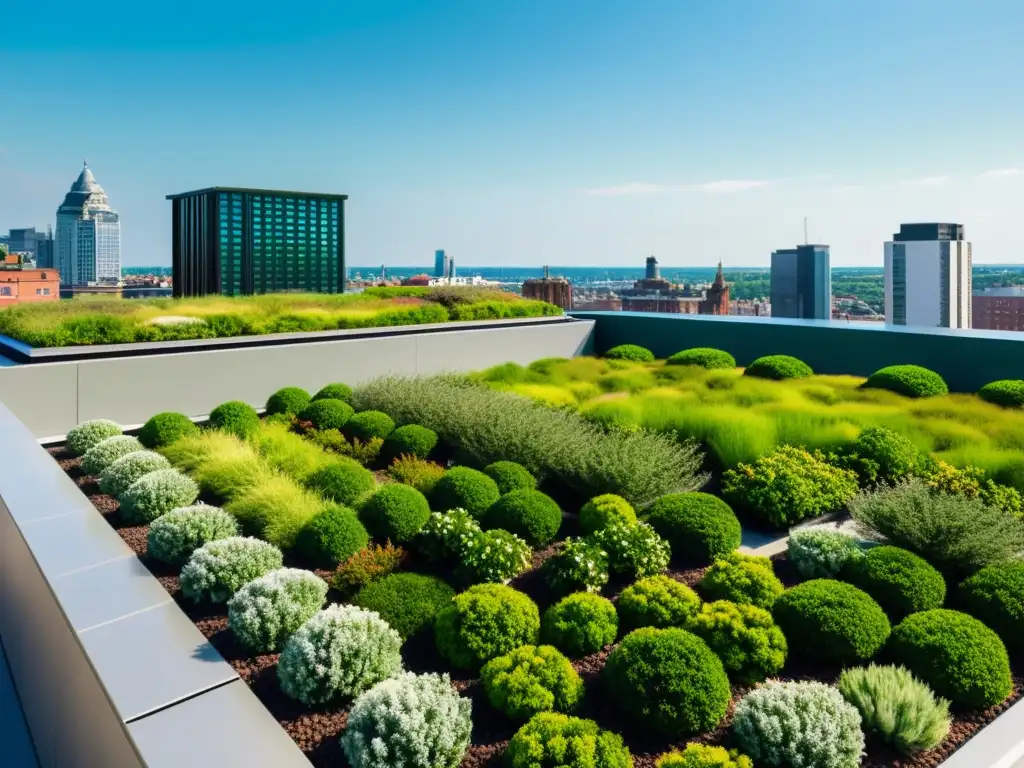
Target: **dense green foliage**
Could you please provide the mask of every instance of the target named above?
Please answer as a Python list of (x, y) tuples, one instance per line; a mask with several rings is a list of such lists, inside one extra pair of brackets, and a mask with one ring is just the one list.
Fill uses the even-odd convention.
[(614, 572), (632, 578), (641, 578), (659, 573), (669, 565), (672, 550), (667, 542), (661, 538), (652, 526), (643, 522), (628, 524), (619, 522), (612, 523), (589, 538), (608, 555), (609, 567)]
[(948, 394), (948, 386), (942, 377), (934, 371), (917, 365), (891, 365), (878, 370), (869, 377), (864, 384), (865, 388), (885, 389), (912, 398), (929, 397)]
[(271, 395), (266, 402), (265, 411), (268, 416), (276, 415), (295, 416), (305, 408), (311, 402), (311, 396), (307, 391), (299, 387), (292, 386), (282, 388)]
[(562, 522), (562, 511), (553, 499), (539, 491), (533, 490), (518, 490), (506, 494), (493, 503), (486, 512), (485, 523), (487, 527), (507, 530), (522, 537), (534, 547), (543, 547), (555, 539)]
[(369, 534), (353, 510), (337, 504), (329, 504), (317, 513), (301, 530), (296, 541), (296, 550), (312, 565), (323, 568), (334, 568), (369, 544)]
[(537, 606), (529, 597), (507, 586), (496, 584), (480, 584), (472, 587), (454, 597), (446, 608), (436, 615), (435, 633), (438, 650), (455, 668), (476, 669), (489, 660), (506, 653), (520, 646), (537, 644), (540, 628), (540, 618)]
[(633, 344), (622, 344), (611, 348), (605, 352), (604, 357), (608, 359), (617, 360), (624, 360), (634, 362), (653, 362), (655, 358), (654, 354), (649, 349)]
[(437, 484), (445, 474), (445, 469), (437, 463), (413, 456), (403, 454), (401, 458), (395, 459), (388, 469), (389, 475), (398, 482), (412, 486), (429, 498)]
[(354, 414), (346, 423), (343, 428), (343, 432), (348, 438), (365, 442), (377, 438), (385, 441), (396, 428), (394, 420), (385, 413), (370, 410)]
[(518, 490), (535, 490), (537, 485), (537, 479), (521, 465), (511, 461), (497, 461), (486, 466), (483, 471), (495, 481), (501, 495)]
[(347, 595), (376, 580), (382, 578), (395, 571), (403, 562), (407, 553), (402, 547), (392, 545), (390, 541), (383, 545), (373, 544), (363, 548), (339, 565), (331, 580), (331, 586), (336, 590)]
[(239, 401), (229, 401), (218, 406), (212, 410), (209, 416), (209, 423), (213, 427), (243, 439), (251, 437), (258, 431), (260, 424), (260, 419), (255, 409), (246, 403)]
[(718, 349), (703, 347), (698, 347), (684, 350), (674, 354), (667, 358), (666, 365), (696, 366), (710, 370), (717, 369), (732, 369), (736, 367), (736, 360), (730, 353)]
[(297, 415), (299, 420), (310, 422), (316, 430), (341, 430), (353, 416), (355, 412), (351, 405), (341, 400), (328, 398), (315, 399)]
[(147, 524), (176, 508), (188, 506), (195, 502), (199, 494), (199, 487), (191, 478), (175, 469), (169, 468), (147, 473), (134, 482), (120, 497), (120, 515), (124, 521), (135, 524)]
[(593, 593), (581, 592), (567, 596), (544, 612), (542, 627), (542, 637), (545, 642), (553, 645), (571, 657), (579, 657), (598, 651), (614, 642), (618, 633), (619, 621), (615, 606), (607, 599)]
[(509, 743), (507, 752), (510, 768), (632, 768), (633, 760), (619, 735), (600, 729), (595, 722), (552, 712), (544, 712), (536, 715), (516, 732)]
[(352, 600), (355, 604), (377, 613), (406, 640), (431, 627), (436, 615), (450, 604), (455, 592), (448, 584), (436, 577), (413, 573), (393, 573), (363, 587)]
[(744, 555), (734, 551), (723, 558), (717, 559), (705, 573), (698, 585), (702, 593), (710, 600), (726, 600), (737, 604), (751, 605), (770, 610), (775, 601), (784, 591), (783, 583), (775, 576), (770, 558)]
[(886, 612), (891, 620), (895, 622), (912, 613), (941, 607), (946, 597), (946, 584), (942, 575), (922, 558), (906, 550), (891, 546), (880, 546), (869, 549), (865, 556), (850, 563), (843, 571), (843, 578), (871, 595)]
[(292, 568), (282, 568), (270, 572), (242, 586), (227, 603), (228, 627), (241, 645), (253, 652), (265, 653), (279, 650), (290, 636), (317, 613), (325, 601), (328, 588), (328, 584), (311, 572)]
[(438, 443), (438, 436), (434, 431), (415, 424), (409, 424), (396, 428), (387, 435), (381, 450), (381, 454), (386, 461), (391, 462), (403, 456), (410, 456), (422, 459), (427, 459)]
[(1017, 561), (992, 565), (980, 570), (962, 584), (960, 588), (960, 595), (966, 611), (980, 620), (1000, 636), (1009, 649), (1016, 651), (1024, 650), (1024, 562)]
[(68, 450), (75, 456), (82, 456), (99, 443), (108, 438), (122, 434), (123, 430), (117, 423), (106, 419), (94, 419), (82, 423), (73, 428), (68, 432), (66, 440)]
[(153, 450), (169, 445), (182, 437), (199, 434), (199, 428), (186, 415), (175, 412), (164, 412), (155, 415), (146, 421), (139, 433), (139, 441), (146, 447)]
[(701, 600), (690, 587), (667, 576), (656, 575), (644, 578), (627, 587), (620, 595), (617, 604), (617, 609), (621, 625), (624, 631), (645, 627), (665, 628), (672, 627), (686, 627), (700, 609)]
[(786, 355), (768, 355), (756, 359), (746, 367), (744, 374), (753, 377), (774, 380), (781, 380), (797, 378), (803, 378), (813, 375), (813, 371), (810, 366), (797, 358)]
[(460, 466), (449, 469), (434, 487), (431, 498), (436, 509), (443, 511), (459, 508), (465, 510), (479, 519), (483, 518), (488, 509), (499, 499), (500, 495), (497, 483), (490, 477), (482, 472), (467, 467)]
[(698, 612), (685, 627), (705, 641), (721, 660), (731, 681), (747, 684), (758, 682), (778, 673), (785, 663), (789, 646), (782, 630), (777, 627), (768, 611), (751, 605), (742, 605), (726, 601), (715, 601), (703, 604)]
[(632, 506), (623, 498), (614, 494), (605, 494), (590, 499), (579, 511), (579, 523), (581, 532), (586, 535), (594, 533), (605, 528), (612, 522), (632, 524), (637, 521), (636, 514)]
[(373, 474), (354, 460), (340, 458), (312, 473), (306, 480), (307, 487), (328, 499), (343, 505), (353, 505), (373, 490), (376, 484)]
[(238, 525), (234, 518), (219, 508), (202, 504), (196, 506), (177, 508), (159, 517), (151, 523), (147, 536), (147, 555), (170, 565), (181, 566), (186, 562), (194, 551), (208, 542), (239, 535)]
[(861, 547), (855, 538), (847, 533), (836, 529), (823, 526), (816, 526), (792, 532), (788, 541), (788, 558), (805, 579), (834, 578), (838, 576), (845, 566), (863, 555)]
[(311, 399), (315, 401), (326, 399), (339, 400), (349, 403), (352, 398), (353, 392), (351, 387), (343, 383), (331, 383), (320, 389)]
[(667, 540), (675, 557), (700, 563), (708, 563), (729, 553), (741, 544), (741, 526), (729, 505), (716, 496), (699, 492), (691, 492), (666, 495), (655, 501), (646, 511), (646, 519), (659, 535)]
[(684, 750), (667, 753), (659, 758), (655, 764), (655, 768), (754, 768), (753, 763), (748, 756), (740, 754), (735, 750), (728, 750), (722, 747), (710, 746), (699, 744), (688, 744)]
[(869, 427), (861, 432), (857, 439), (848, 450), (849, 461), (848, 466), (856, 471), (862, 482), (866, 484), (882, 481), (889, 482), (903, 478), (910, 474), (917, 466), (919, 451), (910, 439), (892, 430), (882, 427)]
[(367, 529), (373, 537), (381, 541), (388, 540), (401, 544), (409, 542), (418, 534), (430, 517), (430, 510), (427, 500), (421, 493), (410, 486), (397, 483), (389, 483), (381, 486), (366, 498), (360, 509), (360, 517)]
[(467, 537), (460, 548), (459, 561), (456, 572), (462, 579), (469, 583), (489, 582), (494, 583), (504, 583), (521, 574), (530, 567), (532, 550), (527, 542), (509, 531), (501, 529), (492, 529)]
[(978, 391), (978, 396), (985, 401), (1007, 408), (1019, 408), (1024, 407), (1024, 380), (998, 380), (985, 385)]
[(546, 582), (555, 596), (562, 596), (578, 591), (597, 592), (609, 581), (609, 561), (607, 553), (596, 543), (591, 540), (567, 538), (558, 552), (544, 561), (542, 568)]
[(102, 492), (118, 498), (124, 494), (132, 484), (145, 475), (151, 472), (170, 468), (170, 463), (164, 456), (150, 451), (143, 450), (127, 454), (111, 463), (101, 474), (99, 478), (99, 487)]
[(552, 646), (525, 645), (485, 663), (481, 671), (481, 679), (490, 704), (513, 719), (527, 719), (540, 712), (549, 711), (572, 712), (581, 700), (584, 692), (583, 682), (569, 660)]
[(430, 517), (420, 532), (415, 542), (417, 549), (430, 561), (451, 563), (460, 557), (471, 540), (481, 533), (479, 522), (465, 510), (455, 509), (444, 512), (432, 512)]
[(194, 602), (226, 603), (243, 585), (283, 566), (283, 555), (278, 548), (266, 542), (247, 537), (229, 537), (208, 542), (194, 551), (181, 571), (180, 582), (183, 595)]
[(103, 439), (88, 450), (82, 457), (82, 469), (87, 475), (98, 476), (116, 460), (131, 453), (144, 450), (143, 444), (134, 437), (126, 435), (117, 435)]

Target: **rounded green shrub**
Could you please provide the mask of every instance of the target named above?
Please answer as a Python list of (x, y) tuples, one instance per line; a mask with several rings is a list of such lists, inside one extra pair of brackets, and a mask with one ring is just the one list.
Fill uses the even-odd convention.
[(309, 422), (318, 430), (341, 430), (356, 413), (350, 404), (341, 400), (328, 398), (326, 399), (315, 399), (298, 414), (297, 419)]
[(317, 470), (306, 479), (306, 486), (328, 499), (343, 505), (353, 505), (376, 487), (376, 483), (373, 473), (352, 459), (341, 458)]
[(960, 585), (960, 594), (966, 611), (997, 633), (1008, 647), (1016, 651), (1024, 648), (1024, 562), (1016, 561), (986, 566)]
[(431, 562), (451, 561), (458, 558), (468, 545), (470, 540), (482, 533), (478, 520), (464, 510), (457, 509), (444, 512), (433, 512), (416, 539), (417, 549)]
[(310, 394), (304, 389), (292, 386), (283, 388), (271, 395), (266, 404), (265, 410), (267, 415), (280, 415), (295, 416), (311, 403)]
[(619, 621), (615, 606), (607, 599), (589, 592), (580, 592), (565, 597), (545, 611), (542, 624), (542, 639), (573, 658), (596, 652), (615, 642), (618, 633)]
[(673, 738), (683, 737), (714, 728), (725, 716), (731, 693), (729, 681), (721, 661), (700, 638), (684, 630), (675, 628), (664, 629), (642, 628), (629, 633), (609, 656), (602, 674), (609, 695), (622, 712), (643, 726)]
[(786, 355), (768, 355), (756, 359), (745, 368), (744, 375), (771, 380), (782, 380), (796, 378), (804, 378), (813, 375), (813, 371), (811, 367), (797, 358)]
[(507, 759), (511, 768), (632, 768), (633, 760), (621, 737), (614, 733), (602, 729), (593, 721), (551, 712), (544, 712), (536, 715), (513, 735), (507, 750)]
[(671, 627), (686, 627), (700, 609), (701, 600), (690, 587), (667, 576), (655, 575), (640, 580), (623, 590), (618, 599), (617, 608), (621, 626), (626, 631), (644, 627), (666, 628)]
[(946, 597), (946, 584), (942, 575), (921, 557), (901, 548), (890, 546), (880, 546), (869, 549), (864, 557), (854, 560), (843, 570), (843, 579), (863, 590), (876, 600), (886, 612), (892, 621), (898, 621), (912, 613), (941, 607)]
[(312, 400), (317, 401), (326, 399), (333, 400), (339, 400), (347, 403), (351, 402), (353, 393), (352, 388), (343, 383), (333, 383), (325, 386), (321, 389), (313, 396)]
[(869, 377), (862, 386), (868, 388), (885, 389), (912, 398), (928, 397), (948, 394), (948, 386), (942, 377), (937, 373), (929, 369), (915, 365), (893, 365), (879, 369)]
[(847, 564), (863, 556), (863, 551), (854, 537), (842, 531), (816, 526), (792, 532), (788, 541), (788, 558), (805, 579), (836, 578)]
[(345, 435), (351, 439), (357, 439), (363, 442), (376, 438), (384, 440), (395, 430), (395, 421), (388, 415), (380, 411), (367, 410), (354, 414), (344, 426), (343, 430)]
[(985, 401), (1007, 408), (1019, 408), (1024, 407), (1024, 380), (998, 380), (985, 385), (978, 390), (978, 396)]
[(175, 412), (164, 412), (155, 415), (145, 422), (139, 432), (139, 440), (146, 447), (153, 450), (167, 446), (186, 436), (194, 436), (199, 434), (199, 428), (193, 421), (183, 414)]
[(440, 511), (460, 508), (481, 519), (490, 507), (499, 499), (500, 494), (497, 483), (490, 477), (482, 472), (463, 466), (457, 466), (448, 470), (434, 488), (432, 495), (433, 506)]
[(773, 610), (774, 618), (790, 643), (800, 645), (808, 657), (847, 664), (870, 659), (884, 646), (889, 637), (891, 629), (889, 621), (881, 607), (866, 593), (849, 584), (833, 580), (819, 579), (805, 582), (790, 589), (776, 600)]
[(520, 464), (510, 461), (497, 461), (483, 468), (484, 473), (493, 479), (498, 487), (499, 493), (503, 495), (516, 490), (535, 490), (537, 486), (537, 479)]
[(642, 578), (659, 573), (668, 567), (671, 557), (671, 549), (667, 541), (661, 538), (652, 526), (643, 522), (629, 524), (621, 522), (613, 522), (588, 538), (608, 554), (609, 568), (615, 572), (633, 578)]
[(381, 454), (386, 461), (390, 462), (402, 456), (411, 456), (421, 459), (427, 459), (438, 443), (438, 437), (435, 431), (419, 425), (411, 424), (398, 427), (388, 434), (381, 449)]
[(360, 516), (364, 524), (372, 536), (381, 541), (388, 540), (400, 544), (410, 542), (423, 528), (430, 516), (429, 504), (423, 494), (410, 486), (398, 483), (389, 483), (381, 486), (366, 498), (360, 510)]
[(893, 659), (927, 684), (939, 695), (965, 707), (980, 708), (993, 706), (1005, 700), (1013, 689), (1008, 656), (1004, 645), (997, 634), (977, 619), (962, 613), (945, 608), (911, 614), (894, 629), (889, 651)]
[(733, 511), (727, 503), (713, 495), (699, 492), (668, 494), (655, 501), (647, 510), (647, 520), (659, 535), (669, 542), (673, 554), (678, 558), (701, 563), (708, 563), (736, 549), (741, 544), (741, 526)]
[(551, 711), (572, 712), (583, 697), (584, 689), (583, 681), (568, 659), (552, 646), (525, 645), (485, 663), (481, 671), (482, 682), (490, 704), (513, 719), (525, 720), (540, 712)]
[(467, 537), (460, 547), (456, 574), (467, 583), (473, 584), (485, 582), (496, 583), (505, 583), (528, 570), (532, 562), (532, 551), (528, 543), (518, 536), (502, 529), (493, 529), (476, 533)]
[(597, 592), (609, 581), (609, 566), (607, 553), (591, 540), (567, 538), (558, 552), (544, 561), (542, 568), (545, 580), (555, 595), (562, 596), (578, 591)]
[(229, 401), (218, 406), (212, 410), (209, 416), (209, 422), (212, 427), (237, 436), (243, 439), (247, 439), (258, 431), (260, 424), (260, 419), (255, 409), (246, 403), (239, 401)]
[(169, 468), (147, 473), (133, 483), (120, 498), (120, 515), (125, 521), (135, 524), (146, 524), (176, 508), (188, 506), (198, 498), (200, 488), (191, 478), (175, 469)]
[(778, 673), (784, 666), (789, 648), (785, 636), (768, 611), (752, 605), (742, 605), (727, 601), (715, 601), (703, 604), (698, 612), (688, 623), (687, 628), (706, 642), (722, 661), (730, 680), (746, 684), (759, 682)]
[(545, 546), (555, 539), (562, 522), (562, 511), (556, 502), (548, 496), (537, 490), (518, 490), (501, 496), (486, 513), (485, 522), (488, 528), (500, 528), (521, 536), (535, 547)]
[(662, 756), (655, 762), (655, 768), (754, 768), (754, 764), (747, 756), (740, 754), (735, 750), (728, 750), (723, 747), (711, 746), (699, 744), (688, 744), (683, 751), (673, 751)]
[(239, 535), (239, 527), (234, 517), (217, 507), (200, 504), (172, 510), (156, 519), (151, 523), (147, 536), (147, 555), (170, 565), (181, 566), (187, 561), (195, 550), (209, 542)]
[(390, 574), (365, 586), (358, 592), (353, 600), (355, 604), (377, 613), (406, 640), (417, 635), (432, 626), (435, 616), (448, 606), (456, 593), (446, 582), (433, 576), (405, 572)]
[(710, 600), (726, 600), (738, 604), (751, 605), (770, 610), (775, 601), (784, 591), (783, 583), (775, 576), (770, 558), (743, 555), (734, 551), (724, 558), (716, 560), (705, 573), (698, 586), (702, 593)]
[(105, 439), (95, 445), (86, 452), (82, 459), (82, 469), (87, 475), (98, 476), (116, 460), (131, 453), (144, 450), (142, 443), (134, 437), (126, 435), (117, 435)]
[(242, 586), (227, 603), (228, 627), (241, 645), (253, 652), (264, 653), (279, 650), (290, 636), (319, 611), (326, 598), (328, 586), (325, 581), (309, 571), (291, 568), (282, 568), (270, 572)]
[(868, 482), (884, 481), (889, 482), (905, 477), (913, 471), (917, 465), (919, 452), (916, 446), (906, 437), (885, 427), (869, 427), (861, 432), (857, 439), (849, 449), (857, 458), (854, 465), (862, 479)]
[(313, 566), (323, 568), (334, 568), (365, 547), (369, 544), (369, 535), (355, 512), (349, 508), (335, 504), (329, 504), (316, 514), (300, 531), (296, 540), (295, 550)]
[(641, 363), (653, 362), (655, 358), (654, 354), (648, 349), (638, 345), (632, 344), (621, 344), (613, 347), (606, 351), (603, 357), (613, 360), (623, 360), (633, 362), (643, 362)]
[(97, 444), (110, 437), (121, 435), (123, 431), (121, 426), (115, 422), (105, 419), (94, 419), (82, 423), (73, 428), (67, 433), (66, 440), (67, 449), (75, 456), (82, 456)]
[(452, 599), (446, 608), (438, 613), (435, 622), (435, 634), (438, 651), (455, 667), (469, 669), (477, 668), (486, 662), (520, 646), (537, 644), (540, 627), (540, 618), (537, 606), (528, 596), (507, 586), (496, 584), (480, 584), (469, 588)]
[(148, 473), (164, 469), (169, 469), (171, 465), (165, 457), (154, 452), (144, 450), (131, 453), (123, 456), (112, 463), (102, 472), (99, 478), (99, 487), (102, 492), (118, 498), (124, 494), (133, 483)]
[(281, 551), (273, 545), (254, 538), (237, 536), (210, 541), (194, 551), (181, 571), (180, 582), (183, 595), (194, 602), (226, 603), (235, 592), (245, 584), (283, 566), (283, 557)]
[(719, 369), (731, 369), (736, 368), (736, 360), (731, 354), (719, 349), (704, 347), (698, 347), (681, 351), (666, 359), (666, 365), (695, 366), (710, 370)]
[(585, 535), (589, 535), (605, 528), (614, 521), (633, 525), (637, 520), (636, 513), (628, 501), (615, 494), (604, 494), (591, 499), (580, 509), (579, 522), (581, 532)]

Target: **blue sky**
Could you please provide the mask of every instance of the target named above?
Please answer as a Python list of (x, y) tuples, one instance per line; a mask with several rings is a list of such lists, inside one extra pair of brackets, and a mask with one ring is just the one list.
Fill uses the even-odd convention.
[(179, 0), (170, 5), (107, 0), (100, 6), (56, 0), (3, 0), (0, 27), (6, 30), (0, 72), (5, 117), (0, 124), (0, 228), (47, 225), (85, 157), (121, 215), (124, 264), (170, 263), (169, 193), (219, 184), (347, 193), (348, 257), (351, 265), (428, 264), (435, 248), (445, 248), (462, 264), (638, 265), (651, 252), (665, 265), (766, 264), (771, 250), (802, 241), (805, 215), (812, 239), (832, 244), (833, 264), (880, 264), (883, 242), (905, 220), (954, 220), (965, 224), (978, 262), (1024, 262), (1024, 45), (1024, 4), (1016, 0), (550, 0), (310, 0), (300, 3)]

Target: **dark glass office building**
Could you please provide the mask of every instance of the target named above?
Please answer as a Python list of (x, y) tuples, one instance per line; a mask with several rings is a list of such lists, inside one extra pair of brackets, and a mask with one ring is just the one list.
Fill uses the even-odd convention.
[(172, 242), (173, 296), (180, 297), (220, 294), (233, 296), (291, 291), (331, 293), (343, 292), (345, 286), (344, 205), (347, 196), (268, 190), (216, 187), (168, 196), (172, 203)]
[(831, 285), (829, 245), (801, 245), (791, 249), (784, 249), (773, 252), (771, 258), (771, 313), (773, 317), (831, 320)]

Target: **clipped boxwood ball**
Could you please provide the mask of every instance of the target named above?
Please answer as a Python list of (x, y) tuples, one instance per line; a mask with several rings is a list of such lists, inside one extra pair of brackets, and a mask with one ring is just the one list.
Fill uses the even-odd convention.
[(209, 422), (212, 427), (237, 436), (242, 439), (246, 439), (258, 431), (260, 424), (260, 419), (255, 409), (246, 403), (239, 401), (230, 401), (215, 407), (209, 416)]
[(242, 586), (227, 603), (229, 629), (241, 645), (253, 652), (264, 653), (280, 650), (288, 638), (319, 611), (325, 601), (328, 589), (327, 583), (312, 572), (293, 568), (282, 568), (270, 572)]
[(325, 386), (321, 389), (313, 396), (312, 400), (317, 401), (326, 399), (335, 400), (340, 400), (347, 403), (351, 402), (353, 393), (352, 388), (343, 383), (333, 383)]
[(438, 650), (454, 666), (465, 669), (474, 669), (490, 660), (523, 645), (536, 645), (540, 628), (540, 615), (536, 604), (526, 595), (508, 586), (497, 584), (481, 584), (469, 588), (453, 598), (448, 606), (438, 613), (435, 623), (435, 637)]
[(314, 400), (299, 413), (297, 417), (300, 421), (310, 421), (317, 430), (341, 430), (353, 416), (355, 411), (348, 403), (337, 399), (321, 399)]
[(672, 751), (661, 756), (655, 763), (655, 768), (755, 768), (750, 758), (733, 750), (728, 750), (722, 747), (691, 743), (687, 745), (683, 751)]
[(744, 375), (773, 380), (780, 380), (813, 376), (813, 371), (809, 365), (795, 357), (784, 355), (769, 355), (758, 358), (745, 368)]
[(183, 595), (194, 602), (226, 603), (243, 585), (283, 566), (283, 556), (280, 550), (272, 544), (250, 537), (235, 536), (208, 542), (194, 551), (181, 571), (180, 582)]
[(171, 444), (183, 437), (197, 435), (200, 429), (193, 421), (183, 414), (175, 412), (163, 412), (152, 417), (144, 424), (139, 433), (139, 441), (147, 448), (154, 450)]
[(422, 459), (427, 459), (438, 443), (438, 436), (434, 431), (419, 425), (411, 424), (398, 427), (388, 434), (381, 449), (381, 455), (389, 462), (403, 456), (411, 456)]
[(942, 575), (921, 557), (901, 548), (890, 546), (880, 546), (869, 549), (865, 556), (857, 559), (847, 565), (842, 574), (845, 580), (865, 591), (879, 603), (893, 621), (898, 621), (912, 613), (941, 607), (946, 597), (946, 584)]
[(624, 360), (634, 362), (653, 362), (655, 357), (652, 351), (639, 345), (631, 344), (621, 344), (613, 347), (606, 352), (604, 356), (606, 358), (616, 360)]
[(776, 624), (768, 611), (752, 605), (742, 605), (727, 601), (715, 601), (704, 604), (686, 628), (703, 639), (722, 661), (731, 681), (748, 684), (759, 682), (778, 673), (784, 666), (788, 650), (788, 644), (783, 632)]
[(151, 472), (170, 468), (170, 462), (163, 456), (151, 451), (143, 450), (127, 454), (111, 463), (101, 474), (99, 478), (99, 487), (102, 492), (118, 498), (124, 494), (132, 484), (145, 475)]
[(147, 555), (170, 565), (181, 566), (186, 562), (195, 550), (211, 541), (239, 535), (239, 525), (232, 515), (217, 507), (200, 504), (200, 505), (177, 508), (157, 518), (150, 526), (147, 536)]
[(604, 597), (588, 592), (578, 592), (566, 597), (547, 609), (543, 616), (542, 635), (544, 642), (553, 645), (571, 657), (578, 657), (596, 652), (615, 642), (618, 633), (619, 621), (614, 604)]
[(617, 608), (622, 628), (627, 631), (643, 627), (667, 628), (672, 627), (686, 627), (700, 609), (701, 603), (700, 599), (690, 587), (667, 576), (655, 575), (640, 580), (623, 590), (619, 597)]
[(296, 541), (296, 550), (313, 566), (323, 568), (333, 568), (367, 546), (369, 542), (369, 534), (353, 510), (337, 504), (330, 504), (315, 515), (301, 530)]
[(632, 506), (623, 498), (614, 494), (604, 494), (590, 499), (579, 511), (579, 523), (581, 532), (585, 535), (593, 534), (616, 522), (631, 525), (637, 521), (636, 514)]
[(829, 579), (817, 579), (805, 582), (790, 589), (775, 601), (772, 614), (791, 646), (802, 648), (805, 655), (823, 660), (849, 664), (869, 660), (884, 646), (890, 635), (890, 623), (884, 611), (867, 593), (849, 584)]
[(82, 469), (87, 475), (98, 476), (116, 460), (131, 453), (144, 450), (142, 443), (134, 437), (126, 435), (117, 435), (105, 439), (95, 445), (85, 453), (82, 459)]
[(484, 689), (491, 704), (512, 719), (525, 720), (540, 712), (549, 711), (572, 712), (581, 700), (584, 692), (584, 684), (571, 662), (554, 647), (547, 645), (525, 645), (493, 659), (482, 667), (481, 676)]
[(985, 401), (1007, 408), (1019, 408), (1024, 407), (1024, 380), (998, 380), (985, 385), (978, 391), (978, 396)]
[(395, 421), (384, 412), (369, 410), (354, 414), (345, 425), (343, 429), (345, 435), (351, 439), (357, 439), (364, 443), (377, 437), (382, 440), (388, 437), (395, 428)]
[(94, 419), (82, 423), (71, 429), (68, 433), (66, 439), (67, 448), (74, 456), (82, 456), (97, 444), (110, 437), (121, 435), (123, 431), (121, 426), (115, 422), (105, 419)]
[(892, 365), (878, 370), (869, 377), (862, 386), (866, 388), (885, 389), (912, 398), (928, 397), (948, 394), (948, 386), (942, 377), (937, 373), (929, 369), (915, 365)]
[(729, 353), (719, 349), (704, 347), (698, 347), (681, 351), (669, 357), (665, 362), (669, 365), (678, 365), (695, 366), (711, 370), (718, 369), (732, 369), (737, 367), (735, 358)]
[(1015, 650), (1024, 650), (1024, 562), (1016, 561), (987, 566), (965, 581), (959, 589), (967, 612), (980, 620), (999, 635), (1007, 646)]
[(603, 730), (594, 721), (552, 712), (543, 712), (535, 715), (515, 733), (509, 743), (506, 758), (510, 768), (632, 768), (633, 760), (621, 736), (610, 731)]
[(431, 496), (435, 508), (439, 511), (447, 511), (453, 509), (464, 509), (478, 519), (482, 519), (487, 510), (498, 500), (501, 494), (495, 481), (484, 473), (467, 467), (457, 466), (448, 470), (434, 488)]
[(1013, 687), (1007, 651), (996, 633), (974, 617), (953, 610), (938, 609), (911, 614), (894, 629), (889, 651), (896, 662), (903, 665), (941, 696), (966, 707), (981, 708), (997, 705), (1008, 697)]
[(702, 594), (709, 600), (725, 600), (744, 605), (752, 605), (770, 610), (775, 601), (784, 591), (784, 584), (775, 576), (770, 558), (745, 555), (738, 552), (734, 552), (721, 559), (717, 560), (705, 573), (698, 586)]
[(328, 499), (343, 505), (352, 505), (375, 488), (376, 482), (373, 473), (352, 459), (340, 459), (314, 472), (306, 481), (306, 486)]
[(413, 573), (392, 573), (363, 587), (355, 596), (352, 603), (377, 613), (406, 640), (432, 627), (435, 617), (450, 604), (456, 593), (447, 583), (437, 577)]
[(661, 537), (669, 542), (673, 555), (679, 558), (701, 563), (709, 563), (726, 555), (741, 545), (741, 526), (730, 506), (718, 497), (699, 492), (667, 494), (656, 501), (647, 509), (647, 521)]
[(191, 478), (175, 469), (169, 468), (147, 473), (133, 483), (120, 498), (120, 515), (126, 521), (133, 524), (145, 524), (153, 521), (174, 509), (190, 505), (199, 497), (199, 487)]
[(497, 461), (485, 467), (483, 471), (495, 481), (498, 486), (500, 494), (504, 495), (515, 490), (535, 490), (537, 486), (537, 480), (526, 468), (516, 462), (508, 461)]
[(501, 496), (487, 511), (485, 520), (488, 528), (500, 528), (522, 537), (535, 547), (545, 546), (555, 539), (563, 519), (561, 509), (553, 499), (539, 491), (533, 490), (518, 490)]
[(285, 387), (272, 394), (266, 404), (265, 410), (268, 415), (281, 414), (291, 416), (297, 415), (301, 411), (311, 402), (310, 394), (304, 389), (297, 387)]
[(403, 544), (411, 541), (420, 531), (426, 523), (430, 516), (429, 504), (423, 494), (410, 486), (397, 483), (392, 483), (381, 486), (366, 498), (360, 510), (360, 516), (364, 524), (373, 537), (381, 541), (389, 540), (397, 544)]
[(663, 629), (643, 628), (629, 633), (608, 658), (602, 676), (610, 698), (624, 714), (646, 727), (672, 738), (682, 738), (714, 728), (724, 718), (731, 694), (729, 681), (721, 661), (700, 638), (684, 630), (676, 628)]

